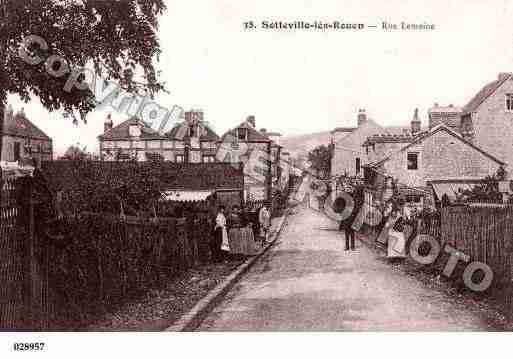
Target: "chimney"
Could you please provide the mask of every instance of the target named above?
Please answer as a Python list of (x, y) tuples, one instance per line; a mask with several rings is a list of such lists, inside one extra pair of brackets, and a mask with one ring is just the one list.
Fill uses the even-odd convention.
[(113, 122), (111, 118), (111, 114), (109, 113), (106, 118), (104, 122), (104, 133), (112, 129), (113, 127)]
[(421, 131), (421, 122), (418, 115), (418, 108), (416, 108), (414, 112), (414, 114), (413, 118), (411, 122), (411, 131), (413, 137)]
[(499, 73), (498, 78), (499, 81), (505, 80), (511, 76), (513, 75), (510, 73)]
[(5, 123), (13, 119), (13, 114), (14, 112), (12, 106), (9, 104), (6, 110), (5, 109), (4, 118)]
[(255, 116), (251, 115), (247, 117), (246, 121), (254, 128), (256, 128), (256, 125)]
[(204, 115), (202, 110), (196, 109), (191, 109), (190, 111), (186, 111), (184, 115), (185, 119), (185, 121), (189, 124), (199, 123), (203, 122), (203, 117)]
[(366, 109), (359, 109), (359, 111), (357, 117), (357, 123), (358, 127), (359, 127), (365, 123), (367, 122), (367, 116), (365, 110)]

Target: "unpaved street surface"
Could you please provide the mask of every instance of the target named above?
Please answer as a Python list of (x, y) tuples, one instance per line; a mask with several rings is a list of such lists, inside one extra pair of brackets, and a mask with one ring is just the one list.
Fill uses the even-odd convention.
[(394, 270), (380, 254), (358, 242), (356, 252), (344, 252), (344, 236), (338, 231), (335, 223), (316, 211), (302, 207), (295, 209), (295, 213), (290, 216), (278, 242), (235, 286), (204, 321), (198, 330), (203, 331), (260, 331), (283, 330), (330, 330), (353, 331), (365, 330), (388, 331), (428, 331), (489, 330), (493, 329), (482, 314), (441, 291), (430, 288), (415, 278)]

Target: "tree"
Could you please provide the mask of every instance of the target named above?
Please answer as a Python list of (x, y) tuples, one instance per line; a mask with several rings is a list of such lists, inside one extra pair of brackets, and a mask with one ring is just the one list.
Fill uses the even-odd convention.
[(80, 148), (78, 144), (76, 145), (71, 145), (66, 151), (62, 158), (62, 159), (71, 160), (84, 160), (89, 158), (92, 156), (86, 151), (86, 147)]
[[(130, 92), (145, 90), (151, 96), (163, 89), (163, 85), (157, 81), (157, 74), (153, 62), (160, 55), (160, 48), (157, 36), (158, 18), (166, 8), (162, 0), (0, 0), (0, 103), (0, 133), (3, 129), (4, 110), (8, 94), (18, 94), (22, 100), (27, 102), (33, 97), (38, 97), (43, 105), (50, 111), (62, 109), (76, 123), (78, 117), (85, 121), (85, 115), (95, 108), (94, 94), (88, 86), (81, 91), (66, 91), (64, 87), (70, 76), (77, 74), (76, 81), (81, 84), (87, 84), (86, 77), (75, 70), (86, 66), (93, 68), (97, 77), (118, 82), (123, 89)], [(34, 65), (26, 62), (19, 54), (20, 46), (29, 56), (47, 60)], [(23, 42), (29, 35), (35, 35), (44, 39), (47, 45), (46, 49), (40, 44)], [(49, 75), (46, 65), (56, 72), (66, 65), (70, 70), (69, 74), (58, 77)], [(49, 61), (53, 55), (65, 60), (65, 64), (60, 61)]]
[(324, 145), (320, 145), (308, 153), (308, 159), (311, 163), (311, 168), (317, 172), (318, 176), (324, 179), (329, 177), (330, 172), (331, 152), (329, 148)]

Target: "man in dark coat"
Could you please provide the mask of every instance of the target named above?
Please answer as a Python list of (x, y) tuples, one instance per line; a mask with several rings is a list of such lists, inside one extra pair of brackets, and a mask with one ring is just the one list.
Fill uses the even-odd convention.
[[(340, 223), (339, 230), (344, 230), (345, 236), (345, 250), (355, 250), (355, 232), (352, 225), (361, 208), (363, 204), (363, 192), (360, 187), (355, 189), (355, 190), (347, 192), (353, 199), (354, 207), (351, 213), (347, 218), (343, 219)], [(344, 209), (347, 204), (343, 198), (336, 199), (342, 201), (335, 205), (338, 207)], [(345, 202), (342, 204), (341, 202)], [(342, 211), (338, 212), (341, 213)]]

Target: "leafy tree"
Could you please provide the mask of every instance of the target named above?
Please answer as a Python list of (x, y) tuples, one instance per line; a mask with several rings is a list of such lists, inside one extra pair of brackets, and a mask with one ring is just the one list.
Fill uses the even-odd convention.
[(71, 160), (84, 160), (89, 158), (92, 156), (86, 151), (86, 147), (80, 148), (78, 144), (76, 145), (72, 145), (68, 147), (63, 156), (62, 159)]
[[(69, 69), (91, 67), (100, 78), (117, 81), (124, 90), (131, 91), (145, 90), (152, 96), (164, 87), (158, 82), (154, 62), (161, 52), (157, 36), (158, 18), (166, 8), (162, 0), (0, 0), (0, 131), (1, 133), (5, 106), (8, 94), (16, 94), (27, 103), (32, 97), (38, 97), (43, 105), (50, 111), (62, 109), (75, 123), (77, 120), (76, 111), (84, 121), (86, 114), (94, 109), (93, 93), (86, 85), (84, 90), (65, 91), (64, 86), (69, 79), (73, 71), (60, 77), (49, 76), (44, 60), (36, 65), (29, 64), (20, 57), (18, 51), (25, 38), (30, 35), (35, 35), (44, 39), (49, 48), (45, 49), (34, 43), (22, 48), (31, 56), (36, 56), (45, 60), (54, 54), (66, 60)], [(59, 62), (48, 62), (56, 72), (63, 65)], [(83, 85), (88, 81), (81, 75), (76, 80)]]
[(331, 152), (328, 146), (320, 145), (308, 153), (308, 159), (311, 164), (311, 169), (315, 170), (319, 176), (324, 179), (329, 177), (330, 172)]
[(497, 174), (492, 176), (488, 176), (483, 179), (482, 183), (475, 186), (470, 190), (466, 190), (462, 192), (462, 194), (466, 201), (473, 202), (501, 202), (502, 196), (499, 190), (499, 183), (498, 185), (499, 178)]

